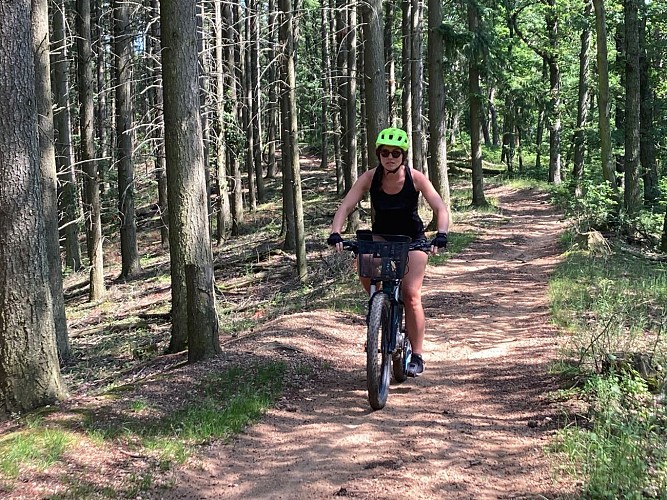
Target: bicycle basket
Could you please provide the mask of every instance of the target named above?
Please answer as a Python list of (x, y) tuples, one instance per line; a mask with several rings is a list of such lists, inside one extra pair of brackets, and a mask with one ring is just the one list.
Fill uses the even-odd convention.
[(406, 268), (407, 260), (411, 238), (399, 235), (374, 235), (383, 240), (373, 240), (372, 235), (366, 234), (358, 234), (358, 269), (360, 277), (390, 280), (403, 278)]

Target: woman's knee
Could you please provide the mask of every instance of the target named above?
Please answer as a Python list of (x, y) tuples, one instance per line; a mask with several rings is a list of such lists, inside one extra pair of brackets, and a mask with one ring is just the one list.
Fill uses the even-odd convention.
[(408, 307), (412, 307), (421, 306), (421, 287), (404, 287), (402, 291), (403, 299), (404, 304)]

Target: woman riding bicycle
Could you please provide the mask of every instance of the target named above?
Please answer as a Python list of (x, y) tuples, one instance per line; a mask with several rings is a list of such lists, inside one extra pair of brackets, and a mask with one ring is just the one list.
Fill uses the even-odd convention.
[[(341, 232), (347, 218), (366, 193), (370, 192), (371, 204), (375, 212), (375, 219), (372, 226), (372, 233), (409, 236), (413, 241), (426, 240), (424, 224), (418, 213), (418, 198), (420, 192), (432, 208), (437, 224), (437, 234), (431, 243), (431, 253), (437, 253), (438, 249), (446, 247), (449, 218), (447, 207), (425, 174), (405, 166), (409, 144), (407, 134), (399, 128), (387, 128), (380, 132), (376, 141), (376, 154), (380, 164), (361, 175), (344, 198), (335, 214), (327, 242), (339, 251), (343, 250)], [(425, 318), (421, 298), (421, 292), (428, 256), (424, 251), (416, 250), (410, 252), (407, 270), (402, 282), (402, 291), (405, 308), (406, 330), (412, 346), (412, 357), (407, 374), (414, 377), (423, 374), (424, 364), (422, 355), (425, 330)], [(368, 292), (369, 288), (368, 280), (361, 280)]]

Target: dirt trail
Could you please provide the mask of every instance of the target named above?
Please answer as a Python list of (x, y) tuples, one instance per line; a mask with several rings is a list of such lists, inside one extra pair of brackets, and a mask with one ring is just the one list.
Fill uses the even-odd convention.
[(572, 492), (571, 486), (553, 477), (544, 450), (556, 427), (557, 409), (546, 401), (546, 395), (557, 383), (548, 373), (548, 364), (556, 357), (557, 333), (548, 321), (547, 278), (558, 258), (557, 237), (564, 227), (542, 193), (501, 187), (488, 190), (487, 196), (498, 197), (503, 214), (483, 216), (481, 235), (469, 248), (443, 266), (428, 268), (424, 289), (427, 329), (424, 356), (427, 368), (424, 376), (392, 387), (386, 408), (373, 413), (366, 399), (362, 324), (359, 317), (322, 311), (294, 315), (274, 321), (259, 334), (226, 347), (261, 355), (282, 352), (286, 356), (313, 356), (330, 362), (328, 376), (314, 383), (304, 383), (298, 394), (271, 410), (262, 421), (228, 444), (213, 444), (197, 460), (175, 473), (173, 489), (153, 492), (153, 498), (308, 499), (341, 496), (371, 499), (436, 499), (561, 498)]

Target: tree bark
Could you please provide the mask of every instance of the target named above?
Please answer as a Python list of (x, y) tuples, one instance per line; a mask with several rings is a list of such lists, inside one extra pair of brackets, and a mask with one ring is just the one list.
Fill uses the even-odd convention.
[(649, 75), (650, 67), (646, 47), (646, 16), (639, 20), (640, 68), (640, 160), (644, 191), (644, 202), (652, 206), (658, 199), (660, 195), (659, 181), (654, 131), (654, 93)]
[(394, 18), (395, 7), (394, 2), (388, 1), (384, 3), (384, 51), (387, 85), (387, 93), (389, 116), (387, 121), (391, 124), (395, 124), (397, 120), (396, 89), (397, 89), (396, 80), (396, 64), (393, 46)]
[(298, 129), (296, 99), (296, 79), (295, 62), (296, 48), (294, 38), (294, 14), (291, 0), (278, 0), (283, 17), (280, 30), (280, 39), (285, 48), (283, 63), (284, 80), (283, 99), (285, 103), (284, 108), (287, 114), (285, 118), (286, 129), (282, 132), (286, 135), (284, 143), (289, 149), (289, 163), (285, 171), (289, 172), (289, 179), (285, 179), (292, 194), (293, 212), (286, 214), (286, 218), (292, 218), (294, 222), (294, 236), (296, 259), (296, 271), (300, 282), (305, 280), (307, 272), (302, 194), (299, 159), (298, 142)]
[(619, 194), (615, 176), (615, 170), (612, 155), (612, 148), (610, 118), (610, 98), (606, 19), (604, 4), (604, 0), (593, 0), (596, 22), (597, 59), (598, 79), (598, 108), (599, 130), (601, 153), (602, 171), (604, 179), (608, 182), (618, 199)]
[(158, 208), (160, 216), (160, 234), (162, 248), (168, 248), (169, 244), (167, 188), (165, 149), (164, 143), (163, 96), (163, 89), (159, 83), (161, 70), (158, 63), (160, 51), (159, 42), (160, 38), (159, 5), (158, 0), (149, 0), (152, 18), (150, 42), (148, 46), (150, 57), (148, 68), (150, 87), (149, 97), (152, 120), (154, 124), (154, 132), (151, 137), (155, 142), (154, 146), (155, 170), (158, 192)]
[(422, 172), (427, 173), (427, 165), (425, 161), (423, 119), (422, 113), (423, 103), (423, 67), (422, 4), (422, 0), (411, 0), (412, 4), (411, 13), (411, 45), (410, 49), (411, 57), (411, 77), (410, 84), (412, 88), (411, 93), (412, 101), (411, 112), (412, 110), (411, 134), (412, 167)]
[(255, 179), (255, 175), (256, 169), (254, 164), (255, 160), (254, 154), (255, 142), (255, 137), (253, 131), (252, 102), (253, 98), (250, 54), (250, 50), (247, 46), (250, 41), (250, 14), (247, 4), (244, 9), (245, 11), (244, 23), (245, 41), (242, 37), (239, 47), (241, 64), (239, 70), (241, 77), (239, 81), (243, 100), (241, 107), (241, 116), (243, 128), (246, 132), (246, 143), (244, 146), (244, 153), (247, 178), (248, 198), (249, 207), (251, 211), (255, 211), (257, 207), (257, 189)]
[(388, 125), (388, 110), (384, 64), (383, 26), (382, 13), (382, 0), (370, 0), (362, 4), (362, 20), (365, 44), (364, 51), (365, 88), (367, 141), (367, 150), (368, 158), (376, 158), (375, 141), (380, 131)]
[(219, 324), (216, 312), (213, 267), (212, 265), (187, 264), (185, 268), (186, 290), (188, 298), (187, 303), (187, 319), (190, 331), (196, 329), (196, 334), (189, 333), (188, 338), (188, 361), (192, 363), (201, 360), (210, 358), (222, 352), (219, 341)]
[[(344, 172), (345, 178), (345, 192), (349, 191), (358, 178), (357, 131), (357, 118), (356, 114), (357, 100), (357, 19), (356, 6), (348, 4), (348, 25), (349, 31), (346, 37), (347, 49), (347, 82), (345, 100), (345, 111), (347, 128), (345, 136), (346, 151)], [(353, 233), (359, 228), (360, 220), (358, 209), (349, 214), (346, 232)]]
[(59, 359), (67, 359), (70, 355), (70, 350), (63, 292), (62, 268), (59, 242), (57, 188), (58, 183), (56, 165), (54, 139), (54, 122), (52, 108), (52, 99), (49, 51), (50, 45), (48, 23), (48, 2), (44, 0), (32, 0), (32, 19), (35, 68), (35, 91), (38, 119), (39, 164), (41, 176), (46, 249), (49, 267), (49, 283), (52, 296), (53, 312)]
[(216, 115), (214, 128), (216, 133), (216, 154), (218, 197), (217, 230), (217, 240), (219, 245), (231, 230), (232, 218), (229, 195), (227, 156), (227, 150), (225, 136), (226, 131), (225, 122), (225, 76), (232, 73), (226, 64), (223, 45), (224, 41), (223, 30), (224, 19), (222, 12), (222, 0), (215, 0), (215, 12), (216, 39), (215, 48), (216, 74)]
[(56, 401), (65, 394), (59, 370), (54, 316), (45, 233), (46, 225), (42, 216), (44, 208), (41, 182), (39, 141), (37, 133), (38, 119), (35, 90), (36, 86), (30, 1), (0, 3), (0, 39), (14, 43), (0, 43), (0, 63), (3, 68), (3, 76), (0, 80), (0, 171), (3, 181), (0, 185), (0, 231), (0, 267), (4, 275), (0, 282), (0, 415), (5, 416), (17, 412), (24, 412)]
[(103, 246), (98, 164), (95, 153), (94, 138), (94, 106), (93, 95), (94, 91), (93, 56), (91, 44), (90, 0), (77, 0), (77, 14), (76, 19), (77, 33), (80, 115), (79, 113), (81, 144), (80, 160), (82, 164), (84, 173), (85, 201), (85, 208), (87, 224), (87, 237), (88, 255), (91, 267), (90, 274), (89, 300), (94, 301), (101, 300), (106, 292), (104, 281), (103, 256)]
[(624, 0), (626, 43), (627, 48), (625, 70), (625, 162), (624, 203), (628, 214), (636, 214), (641, 209), (641, 202), (639, 178), (640, 119), (640, 82), (639, 57), (638, 0)]
[[(277, 42), (276, 11), (275, 0), (268, 0), (268, 31), (269, 45), (268, 52), (270, 64), (267, 71), (268, 79), (268, 116), (267, 131), (268, 151), (267, 178), (274, 179), (278, 173), (276, 154), (276, 144), (279, 138), (278, 123), (278, 114), (279, 109), (277, 91), (278, 81), (278, 73), (276, 59), (276, 51), (275, 47)], [(322, 28), (328, 43), (329, 38), (326, 34), (327, 30)], [(328, 75), (330, 88), (331, 88), (330, 73)], [(323, 12), (327, 10), (323, 8)]]
[(549, 136), (550, 148), (549, 182), (556, 184), (561, 184), (561, 100), (560, 86), (561, 82), (560, 67), (558, 53), (558, 17), (556, 11), (556, 0), (548, 0), (549, 7), (546, 20), (549, 43), (549, 55), (547, 61), (549, 69), (550, 92), (549, 111), (548, 115), (550, 132)]
[[(196, 0), (161, 0), (162, 54), (165, 109), (165, 138), (168, 185), (172, 298), (172, 332), (169, 350), (175, 352), (182, 350), (186, 344), (194, 349), (188, 353), (188, 361), (196, 361), (215, 355), (219, 350), (219, 338), (213, 333), (218, 331), (214, 300), (202, 302), (201, 297), (188, 294), (186, 283), (186, 266), (196, 266), (198, 270), (195, 274), (204, 276), (203, 280), (212, 279), (212, 255), (208, 227), (202, 127), (199, 111), (198, 59), (197, 46)], [(203, 285), (205, 290), (212, 290), (213, 284), (209, 284)], [(193, 321), (192, 310), (198, 311)]]
[[(402, 63), (401, 82), (402, 86), (401, 105), (401, 109), (402, 127), (410, 137), (413, 129), (412, 122), (413, 116), (412, 107), (413, 103), (412, 94), (412, 66), (411, 62), (412, 50), (412, 33), (410, 20), (412, 19), (412, 0), (402, 0), (401, 5), (402, 18), (401, 23), (401, 32), (402, 48), (401, 57)], [(410, 148), (407, 155), (407, 164), (413, 165), (413, 150)]]
[[(581, 48), (579, 58), (579, 85), (577, 107), (577, 121), (573, 140), (574, 144), (573, 177), (575, 184), (575, 195), (578, 197), (582, 195), (582, 190), (581, 183), (583, 179), (584, 167), (585, 141), (585, 128), (587, 125), (587, 120), (589, 101), (589, 88), (588, 79), (590, 55), (591, 31), (590, 27), (587, 23), (581, 34)], [(590, 18), (592, 11), (592, 2), (589, 0), (586, 3), (584, 13), (584, 23)]]
[(74, 156), (71, 135), (71, 121), (69, 95), (69, 68), (67, 44), (65, 36), (64, 0), (60, 0), (53, 12), (53, 45), (51, 55), (52, 59), (53, 83), (53, 90), (55, 102), (54, 118), (55, 132), (56, 168), (61, 180), (59, 209), (62, 214), (62, 230), (64, 234), (64, 242), (65, 254), (64, 265), (75, 271), (81, 270), (82, 266), (79, 239), (79, 225), (82, 217), (76, 177), (74, 167)]
[(321, 159), (320, 168), (325, 171), (328, 171), (329, 155), (329, 136), (330, 132), (329, 123), (329, 108), (328, 104), (331, 99), (331, 82), (329, 58), (330, 58), (329, 37), (327, 33), (329, 28), (329, 10), (325, 4), (326, 0), (320, 0), (320, 29), (322, 34), (321, 57), (321, 81), (323, 93), (323, 98), (321, 101), (321, 132), (320, 139)]
[[(469, 108), (470, 112), (469, 117), (471, 130), (472, 182), (472, 206), (479, 207), (487, 205), (484, 193), (484, 182), (482, 166), (481, 131), (481, 96), (478, 55), (475, 48), (475, 43), (473, 43), (469, 61)], [(468, 28), (470, 33), (477, 34), (480, 28), (479, 13), (476, 6), (472, 2), (468, 4)]]
[[(444, 69), (442, 57), (444, 50), (443, 36), (439, 30), (443, 20), (442, 2), (438, 0), (428, 0), (428, 40), (427, 44), (428, 62), (428, 77), (429, 83), (428, 90), (429, 112), (429, 164), (428, 171), (433, 185), (449, 209), (450, 203), (449, 181), (447, 167), (447, 150)], [(437, 230), (437, 221), (434, 217), (428, 225), (428, 229)]]
[(132, 71), (132, 35), (129, 31), (130, 19), (130, 6), (127, 2), (120, 0), (114, 0), (114, 32), (116, 85), (115, 89), (116, 97), (116, 112), (117, 148), (119, 212), (120, 219), (121, 267), (120, 277), (124, 279), (135, 277), (141, 272), (141, 268), (137, 242), (137, 235), (134, 193), (135, 189), (133, 152), (134, 148), (133, 109), (131, 93)]
[(249, 25), (248, 42), (250, 47), (249, 54), (250, 70), (249, 68), (250, 86), (250, 94), (251, 98), (250, 102), (252, 133), (254, 147), (253, 150), (253, 160), (256, 190), (257, 190), (257, 201), (262, 204), (266, 199), (266, 191), (263, 174), (262, 151), (263, 151), (262, 138), (262, 94), (260, 86), (260, 36), (259, 19), (260, 17), (258, 0), (250, 0), (248, 3), (248, 11)]

